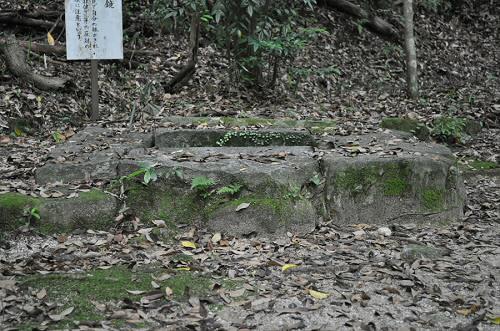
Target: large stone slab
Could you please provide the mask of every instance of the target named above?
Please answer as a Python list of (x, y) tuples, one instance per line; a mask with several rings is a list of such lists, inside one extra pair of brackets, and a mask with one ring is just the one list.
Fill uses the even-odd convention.
[(35, 175), (37, 183), (42, 184), (61, 182), (66, 183), (88, 181), (97, 179), (104, 180), (110, 180), (117, 177), (117, 169), (118, 160), (124, 156), (132, 149), (145, 148), (153, 147), (153, 134), (149, 133), (129, 133), (114, 129), (95, 127), (89, 127), (77, 133), (66, 142), (57, 146), (50, 154), (48, 162), (43, 166), (37, 169)]
[[(397, 151), (393, 153), (386, 149), (380, 153), (350, 155), (336, 151), (326, 154), (322, 161), (322, 170), (326, 178), (325, 191), (325, 204), (331, 218), (338, 223), (368, 223), (425, 222), (429, 223), (454, 221), (462, 218), (465, 195), (464, 184), (451, 152), (445, 147), (433, 144), (398, 142)], [(354, 146), (351, 140), (348, 146), (369, 150), (370, 146), (363, 144), (368, 142), (361, 137)], [(387, 146), (387, 139), (378, 146)], [(342, 140), (338, 144), (342, 148)]]
[[(392, 223), (399, 222), (438, 223), (457, 220), (462, 217), (465, 195), (463, 181), (449, 149), (440, 145), (420, 142), (409, 133), (382, 131), (368, 135), (342, 137), (330, 135), (313, 136), (310, 131), (285, 128), (256, 122), (251, 128), (220, 119), (194, 125), (191, 118), (191, 124), (175, 128), (162, 128), (153, 133), (132, 133), (122, 130), (92, 127), (77, 134), (70, 141), (55, 148), (48, 163), (36, 171), (36, 178), (39, 184), (58, 182), (109, 181), (108, 190), (120, 195), (124, 189), (128, 212), (137, 215), (144, 221), (163, 219), (172, 225), (179, 223), (199, 224), (211, 230), (240, 235), (255, 234), (260, 235), (279, 234), (287, 231), (302, 233), (312, 231), (320, 217), (326, 217), (339, 224), (358, 223)], [(117, 210), (117, 200), (94, 201), (90, 200), (52, 199), (37, 205), (45, 217), (55, 224), (91, 224), (91, 220), (112, 219)], [(0, 216), (19, 219), (33, 201), (15, 210), (0, 206)], [(196, 178), (206, 178), (213, 183), (202, 191), (191, 185)], [(157, 180), (144, 183), (144, 174), (157, 174)]]
[[(161, 179), (145, 188), (132, 185), (127, 204), (145, 219), (162, 218), (175, 222), (203, 221), (203, 225), (215, 231), (221, 231), (236, 234), (269, 234), (290, 231), (304, 232), (313, 230), (319, 218), (317, 211), (314, 207), (307, 188), (312, 178), (319, 173), (319, 164), (313, 157), (313, 150), (308, 147), (294, 147), (289, 150), (283, 147), (237, 148), (226, 147), (217, 149), (193, 148), (178, 150), (164, 150), (152, 151), (146, 155), (134, 152), (134, 157), (120, 162), (118, 170), (121, 176), (127, 176), (147, 164), (156, 162), (155, 171)], [(204, 177), (213, 181), (214, 185), (205, 192), (197, 193), (191, 186), (191, 182), (198, 177)], [(217, 194), (218, 189), (236, 184), (242, 189), (233, 196)], [(248, 207), (237, 211), (239, 205), (248, 203)], [(184, 209), (192, 209), (189, 213)]]

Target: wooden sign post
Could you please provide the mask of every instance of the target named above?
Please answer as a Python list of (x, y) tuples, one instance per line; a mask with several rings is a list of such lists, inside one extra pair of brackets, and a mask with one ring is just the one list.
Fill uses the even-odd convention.
[(66, 43), (67, 53), (67, 60), (91, 60), (91, 90), (92, 104), (91, 119), (94, 121), (99, 119), (99, 99), (98, 76), (98, 60), (123, 59), (123, 38), (122, 15), (122, 0), (65, 0)]

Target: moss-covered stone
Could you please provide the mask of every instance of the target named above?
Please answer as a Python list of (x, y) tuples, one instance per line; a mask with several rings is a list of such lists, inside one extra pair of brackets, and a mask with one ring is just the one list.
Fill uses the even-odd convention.
[(280, 131), (273, 132), (251, 131), (229, 131), (221, 139), (217, 140), (216, 145), (222, 147), (263, 146), (303, 146), (314, 145), (314, 142), (311, 136), (303, 132), (298, 131), (296, 132), (278, 132)]
[(444, 209), (445, 201), (445, 193), (443, 190), (430, 188), (431, 189), (426, 189), (421, 193), (422, 205), (428, 210), (435, 211), (439, 211)]
[(15, 209), (22, 209), (28, 206), (34, 206), (39, 203), (38, 199), (32, 197), (17, 193), (7, 193), (0, 195), (0, 207), (4, 208)]
[(430, 135), (430, 131), (425, 124), (421, 123), (416, 120), (408, 118), (389, 117), (383, 119), (380, 125), (383, 128), (394, 130), (402, 131), (412, 133), (422, 141), (428, 140)]
[(372, 187), (382, 187), (381, 194), (388, 196), (401, 196), (410, 189), (409, 179), (410, 171), (407, 163), (402, 162), (397, 164), (382, 164), (378, 166), (360, 167), (356, 167), (348, 168), (336, 175), (335, 180), (335, 186), (342, 191), (347, 191), (351, 196), (355, 196), (366, 193)]
[(31, 208), (36, 208), (40, 205), (41, 201), (40, 199), (17, 193), (0, 194), (0, 231), (10, 231), (15, 229), (26, 222), (29, 218), (23, 217), (28, 214)]
[(410, 262), (412, 262), (417, 259), (423, 259), (421, 258), (432, 259), (436, 259), (440, 258), (448, 252), (442, 248), (430, 247), (432, 246), (413, 244), (409, 244), (411, 245), (406, 245), (401, 253), (401, 258)]
[(189, 125), (210, 127), (214, 127), (222, 125), (229, 128), (246, 127), (277, 128), (305, 128), (315, 134), (332, 133), (335, 129), (336, 125), (335, 121), (323, 119), (321, 120), (296, 120), (288, 118), (280, 118), (276, 119), (253, 117), (199, 117), (195, 118), (183, 117), (168, 117), (164, 121), (180, 125)]
[[(11, 193), (0, 195), (0, 230), (11, 231), (30, 220), (32, 225), (36, 227), (40, 232), (48, 234), (64, 232), (68, 232), (78, 228), (83, 229), (89, 228), (99, 230), (106, 230), (113, 223), (116, 211), (117, 205), (115, 198), (99, 190), (92, 190), (88, 192), (82, 192), (79, 196), (70, 199), (64, 198), (36, 198), (15, 193)], [(36, 208), (36, 215), (39, 217), (30, 216), (30, 211)]]
[(190, 190), (185, 184), (180, 184), (177, 189), (167, 183), (158, 183), (158, 185), (151, 184), (150, 186), (146, 186), (139, 184), (133, 184), (127, 191), (127, 205), (139, 215), (142, 221), (148, 222), (155, 219), (163, 219), (171, 229), (176, 229), (175, 224), (180, 222), (185, 223), (192, 223), (200, 218), (200, 212), (203, 208), (204, 203), (197, 193)]
[(384, 194), (387, 196), (400, 196), (406, 191), (408, 187), (408, 183), (403, 179), (399, 178), (393, 178), (386, 180), (384, 183)]
[(260, 126), (264, 127), (273, 126), (276, 122), (272, 119), (262, 118), (258, 118), (252, 117), (246, 118), (226, 117), (222, 117), (221, 119), (221, 123), (225, 126), (230, 127), (253, 126)]
[(222, 205), (225, 207), (236, 207), (244, 203), (249, 203), (255, 206), (262, 206), (270, 208), (276, 214), (281, 216), (282, 220), (286, 217), (287, 209), (286, 207), (289, 203), (285, 197), (279, 198), (270, 197), (252, 196), (246, 196), (230, 201)]
[(407, 192), (411, 188), (410, 181), (410, 171), (409, 164), (405, 162), (400, 162), (396, 164), (388, 164), (383, 167), (383, 189), (384, 195), (389, 196), (401, 196)]
[(98, 201), (101, 201), (106, 199), (110, 196), (101, 190), (97, 189), (92, 189), (92, 190), (85, 192), (80, 192), (79, 195), (83, 201), (89, 202), (90, 203)]
[(367, 191), (371, 186), (377, 182), (378, 175), (375, 168), (371, 167), (367, 167), (363, 168), (348, 168), (336, 175), (335, 180), (335, 186), (341, 190), (349, 192), (353, 197), (359, 194)]
[(35, 223), (41, 232), (49, 234), (51, 233), (70, 232), (77, 229), (109, 230), (113, 224), (119, 208), (118, 199), (97, 189), (94, 189), (88, 192), (81, 192), (78, 197), (70, 198), (49, 198), (43, 199), (39, 207), (41, 219)]

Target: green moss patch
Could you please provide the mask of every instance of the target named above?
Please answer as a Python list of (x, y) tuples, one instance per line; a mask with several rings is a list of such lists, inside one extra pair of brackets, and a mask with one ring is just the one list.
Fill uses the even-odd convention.
[[(103, 320), (107, 317), (96, 308), (96, 304), (115, 304), (126, 299), (133, 301), (139, 301), (140, 297), (148, 294), (135, 295), (130, 293), (126, 290), (153, 292), (161, 291), (165, 293), (165, 287), (171, 288), (173, 293), (173, 300), (186, 300), (191, 296), (205, 296), (211, 294), (214, 282), (211, 278), (191, 272), (183, 271), (176, 272), (169, 278), (161, 282), (157, 280), (161, 289), (153, 289), (151, 285), (154, 276), (158, 276), (163, 272), (158, 266), (133, 272), (128, 266), (118, 265), (105, 270), (97, 269), (85, 273), (65, 274), (33, 275), (23, 277), (20, 282), (25, 289), (30, 288), (36, 291), (43, 289), (47, 291), (47, 301), (63, 304), (57, 309), (57, 313), (69, 307), (75, 307), (74, 311), (64, 320), (50, 327), (59, 329), (71, 327), (74, 321), (98, 321)], [(122, 324), (122, 320), (111, 321), (117, 325)], [(225, 279), (219, 283), (225, 288)]]
[(393, 178), (386, 180), (384, 183), (384, 195), (389, 196), (400, 196), (407, 190), (408, 186), (407, 182), (403, 179), (399, 178)]
[(234, 147), (257, 146), (305, 146), (314, 145), (314, 141), (310, 135), (304, 132), (299, 131), (295, 132), (278, 132), (280, 131), (273, 132), (251, 131), (231, 131), (226, 133), (223, 137), (216, 142), (216, 145), (222, 147)]
[(445, 199), (445, 195), (443, 190), (435, 189), (427, 189), (422, 192), (422, 193), (421, 197), (423, 206), (427, 209), (433, 211), (437, 211), (442, 210), (444, 209)]
[(188, 191), (187, 189), (176, 191), (162, 184), (162, 188), (154, 187), (148, 187), (141, 185), (137, 185), (128, 190), (127, 195), (127, 204), (139, 214), (142, 220), (148, 222), (155, 219), (161, 219), (165, 221), (173, 228), (175, 228), (175, 223), (181, 221), (184, 223), (190, 223), (200, 218), (199, 217), (200, 204), (204, 204), (194, 191)]
[(467, 164), (475, 170), (488, 170), (498, 168), (498, 164), (494, 162), (477, 160), (472, 160)]
[(211, 290), (213, 283), (210, 279), (202, 276), (194, 274), (188, 271), (180, 271), (173, 277), (168, 279), (162, 284), (171, 288), (173, 293), (174, 298), (178, 300), (188, 299), (189, 295), (205, 296), (209, 294)]
[(410, 186), (409, 182), (410, 172), (409, 164), (405, 162), (401, 162), (397, 164), (393, 164), (385, 165), (383, 169), (384, 169), (383, 177), (384, 177), (383, 187), (383, 191), (385, 196), (401, 196), (409, 190)]
[(58, 328), (67, 327), (72, 324), (72, 320), (81, 321), (99, 321), (105, 318), (96, 308), (94, 302), (101, 303), (116, 302), (128, 298), (136, 301), (140, 297), (130, 294), (125, 290), (137, 290), (144, 291), (151, 290), (151, 273), (141, 272), (134, 273), (125, 266), (114, 266), (105, 270), (96, 269), (88, 273), (70, 274), (60, 274), (40, 275), (26, 276), (21, 280), (24, 285), (38, 290), (46, 288), (49, 301), (62, 303), (65, 305), (60, 308), (61, 311), (69, 307), (73, 307), (76, 309), (68, 316), (68, 320), (63, 321), (58, 324)]
[(17, 193), (7, 193), (0, 195), (0, 231), (11, 231), (26, 223), (27, 219), (24, 215), (32, 208), (40, 206), (40, 199), (35, 198)]
[(349, 168), (345, 170), (339, 174), (335, 177), (335, 183), (338, 188), (344, 191), (348, 192), (353, 196), (366, 192), (371, 186), (377, 182), (378, 175), (375, 169), (370, 167), (363, 168)]
[(26, 207), (31, 207), (35, 206), (39, 204), (39, 200), (35, 198), (17, 193), (8, 193), (0, 195), (0, 208), (17, 209), (22, 209)]
[(409, 180), (410, 172), (409, 164), (402, 162), (397, 164), (382, 164), (379, 166), (357, 167), (348, 168), (336, 175), (335, 180), (335, 185), (339, 190), (348, 192), (351, 196), (355, 196), (366, 193), (372, 187), (381, 188), (381, 194), (388, 196), (400, 196), (406, 193), (410, 188)]

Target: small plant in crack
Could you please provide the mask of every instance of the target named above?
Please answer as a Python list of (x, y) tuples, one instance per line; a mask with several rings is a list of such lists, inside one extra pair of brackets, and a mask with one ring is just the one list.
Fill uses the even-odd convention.
[(199, 176), (194, 178), (193, 177), (191, 184), (191, 189), (194, 190), (203, 196), (203, 198), (207, 198), (211, 193), (212, 192), (207, 191), (217, 183), (212, 179), (204, 176)]
[(240, 191), (243, 186), (239, 184), (229, 184), (231, 185), (224, 186), (219, 189), (218, 189), (216, 193), (219, 195), (234, 195), (240, 192)]

